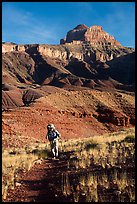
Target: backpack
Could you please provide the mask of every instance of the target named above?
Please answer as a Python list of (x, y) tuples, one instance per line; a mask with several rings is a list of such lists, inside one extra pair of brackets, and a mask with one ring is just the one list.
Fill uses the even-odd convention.
[(59, 135), (58, 131), (54, 130), (53, 132), (51, 131), (48, 132), (48, 139), (49, 141), (53, 141), (55, 139), (59, 137)]

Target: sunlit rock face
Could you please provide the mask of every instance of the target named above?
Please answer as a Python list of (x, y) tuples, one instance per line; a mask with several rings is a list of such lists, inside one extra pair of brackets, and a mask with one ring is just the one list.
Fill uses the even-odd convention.
[(16, 51), (25, 51), (25, 46), (23, 45), (18, 45), (14, 43), (3, 43), (2, 46), (2, 53)]
[[(117, 41), (115, 40), (113, 36), (111, 36), (107, 33), (104, 30), (103, 32), (102, 26), (98, 26), (94, 25), (95, 26), (87, 27), (88, 26), (81, 24), (83, 25), (79, 25), (72, 30), (70, 30), (67, 34), (66, 38), (62, 39), (61, 39), (60, 43), (62, 44), (69, 43), (79, 44), (85, 42), (87, 42), (94, 46), (113, 46), (121, 46), (121, 44)], [(79, 42), (75, 42), (73, 41), (81, 41)]]
[(12, 43), (3, 43), (2, 46), (2, 51), (3, 53), (10, 52), (15, 52), (17, 51), (22, 52), (26, 52), (29, 54), (35, 54), (35, 55), (39, 53), (41, 55), (50, 57), (54, 59), (59, 59), (64, 61), (65, 63), (72, 58), (76, 58), (83, 61), (88, 62), (92, 61), (95, 62), (99, 60), (100, 61), (105, 62), (126, 54), (131, 53), (135, 50), (134, 49), (125, 47), (120, 44), (115, 38), (103, 30), (102, 26), (92, 25), (94, 26), (89, 27), (83, 24), (80, 24), (73, 29), (67, 32), (67, 34), (65, 38), (60, 40), (60, 45), (37, 44), (29, 44), (23, 45)]

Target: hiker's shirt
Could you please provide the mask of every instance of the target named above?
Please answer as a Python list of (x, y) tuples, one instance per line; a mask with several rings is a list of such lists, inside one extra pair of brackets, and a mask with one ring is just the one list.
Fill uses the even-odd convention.
[(48, 131), (46, 138), (51, 142), (56, 140), (59, 139), (60, 135), (60, 133), (56, 130), (52, 131)]

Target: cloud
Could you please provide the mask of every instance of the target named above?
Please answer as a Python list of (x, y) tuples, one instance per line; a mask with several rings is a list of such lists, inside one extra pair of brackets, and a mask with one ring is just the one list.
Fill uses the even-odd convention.
[(18, 42), (20, 38), (21, 42), (22, 43), (43, 43), (47, 43), (47, 44), (55, 41), (58, 39), (57, 36), (56, 31), (55, 33), (56, 26), (52, 25), (52, 26), (47, 22), (44, 20), (44, 22), (34, 17), (36, 16), (30, 12), (21, 10), (14, 7), (10, 4), (11, 5), (5, 5), (4, 9), (3, 7), (2, 19), (3, 19), (2, 27), (3, 32), (2, 33), (5, 40), (5, 38), (4, 36), (10, 37), (15, 39), (16, 38)]
[(18, 10), (15, 8), (10, 4), (7, 4), (3, 6), (2, 13), (2, 19), (4, 24), (9, 25), (11, 22), (11, 26), (13, 25), (16, 26), (14, 25), (18, 26), (21, 25), (23, 26), (28, 24), (28, 20), (31, 16), (31, 13), (29, 12), (23, 12), (22, 10)]

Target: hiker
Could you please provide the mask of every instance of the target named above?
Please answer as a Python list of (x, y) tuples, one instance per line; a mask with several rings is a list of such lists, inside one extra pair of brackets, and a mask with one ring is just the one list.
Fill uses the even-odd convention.
[(61, 134), (56, 130), (54, 125), (53, 124), (49, 124), (47, 127), (47, 131), (48, 131), (46, 136), (46, 140), (47, 138), (50, 142), (51, 151), (53, 155), (54, 160), (56, 158), (58, 158), (58, 141), (61, 137)]

